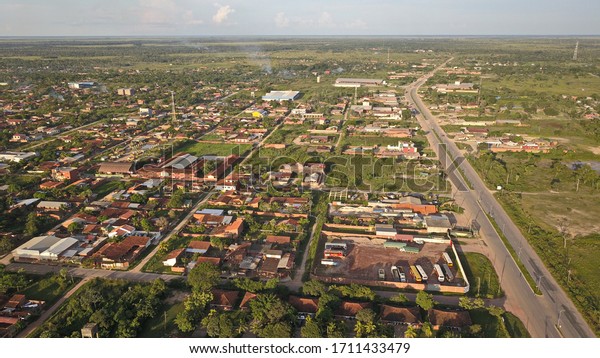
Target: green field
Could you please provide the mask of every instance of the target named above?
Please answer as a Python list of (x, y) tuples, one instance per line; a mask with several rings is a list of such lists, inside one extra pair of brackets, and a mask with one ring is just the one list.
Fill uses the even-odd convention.
[(459, 253), (460, 259), (463, 264), (464, 269), (471, 286), (469, 293), (470, 296), (490, 298), (495, 298), (504, 296), (504, 294), (500, 287), (499, 280), (490, 260), (484, 255), (477, 253)]
[(162, 338), (179, 336), (180, 334), (174, 321), (178, 313), (184, 311), (184, 306), (183, 302), (173, 304), (169, 304), (165, 302), (162, 308), (158, 310), (155, 316), (146, 322), (142, 328), (142, 330), (138, 336), (142, 338)]
[(178, 143), (175, 147), (175, 151), (188, 153), (197, 156), (209, 155), (226, 156), (234, 154), (237, 155), (242, 155), (246, 152), (251, 149), (252, 145), (248, 144), (226, 144), (202, 143), (191, 141), (187, 141), (182, 143)]

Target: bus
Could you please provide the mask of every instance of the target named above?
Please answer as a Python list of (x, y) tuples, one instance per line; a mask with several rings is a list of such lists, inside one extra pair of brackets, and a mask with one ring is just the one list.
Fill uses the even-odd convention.
[(412, 275), (415, 279), (416, 282), (422, 282), (422, 280), (421, 276), (419, 272), (415, 266), (411, 265), (410, 267), (410, 271)]
[(443, 255), (443, 257), (448, 266), (451, 267), (453, 266), (453, 262), (450, 257), (448, 253), (446, 252), (444, 252)]
[(448, 281), (452, 281), (454, 277), (448, 265), (447, 264), (443, 264), (442, 267), (445, 273), (445, 275)]
[(443, 272), (442, 269), (438, 263), (434, 264), (434, 268), (438, 276), (438, 280), (440, 283), (445, 281), (445, 277)]
[(415, 265), (415, 266), (421, 277), (422, 281), (426, 281), (428, 280), (428, 276), (427, 275), (423, 269), (420, 265)]

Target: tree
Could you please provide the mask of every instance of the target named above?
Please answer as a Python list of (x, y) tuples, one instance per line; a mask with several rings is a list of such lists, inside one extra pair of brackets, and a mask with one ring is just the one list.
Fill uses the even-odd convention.
[(40, 224), (39, 219), (35, 212), (31, 212), (27, 217), (27, 221), (26, 222), (24, 231), (25, 235), (29, 236), (33, 236), (37, 234), (39, 231), (39, 226)]
[(311, 316), (307, 317), (305, 321), (305, 325), (301, 328), (301, 336), (304, 338), (322, 338), (323, 336), (321, 329), (319, 325)]
[(68, 225), (67, 230), (68, 230), (70, 234), (72, 234), (80, 230), (81, 229), (81, 225), (77, 222), (72, 222), (72, 223)]
[(329, 338), (343, 338), (347, 335), (345, 333), (346, 328), (345, 324), (343, 322), (335, 321), (334, 322), (330, 322), (327, 326), (326, 331), (328, 339)]
[(429, 322), (425, 322), (422, 326), (421, 328), (421, 332), (422, 336), (426, 338), (430, 338), (434, 336), (434, 333), (432, 324)]
[(156, 224), (162, 231), (165, 228), (169, 225), (169, 221), (166, 217), (162, 216), (158, 218), (157, 217)]
[(419, 337), (420, 334), (419, 329), (412, 325), (408, 327), (405, 332), (404, 335), (405, 338), (415, 338)]
[(209, 291), (219, 282), (220, 278), (220, 272), (216, 266), (210, 263), (203, 262), (196, 265), (190, 272), (188, 276), (188, 283), (194, 291), (205, 292)]
[(503, 308), (492, 305), (490, 305), (487, 309), (490, 314), (491, 315), (499, 319), (501, 318), (501, 317), (505, 312)]
[(404, 294), (400, 293), (399, 294), (390, 298), (390, 301), (395, 303), (399, 303), (403, 304), (409, 301), (407, 297)]
[(429, 294), (428, 293), (424, 291), (420, 291), (417, 295), (416, 300), (416, 304), (423, 309), (423, 310), (428, 311), (437, 303), (433, 299), (433, 295)]
[(469, 334), (474, 337), (480, 337), (482, 332), (482, 326), (478, 324), (474, 324), (469, 327)]
[(473, 303), (471, 299), (467, 297), (461, 297), (459, 300), (459, 307), (460, 307), (466, 310), (470, 310), (473, 309)]
[(328, 291), (327, 286), (323, 283), (319, 281), (315, 280), (309, 280), (303, 284), (302, 289), (303, 294), (311, 296), (316, 296), (318, 297), (322, 295)]
[(354, 328), (355, 335), (357, 338), (368, 337), (372, 336), (376, 331), (377, 328), (375, 324), (371, 322), (367, 323), (364, 323), (360, 321), (357, 321)]
[(287, 338), (291, 337), (292, 332), (292, 328), (290, 322), (278, 322), (274, 324), (267, 326), (258, 333), (258, 336), (262, 338)]
[(0, 238), (0, 255), (7, 253), (12, 249), (12, 244), (11, 240), (7, 237), (4, 237)]
[(375, 313), (372, 309), (367, 308), (360, 310), (356, 315), (356, 320), (363, 323), (374, 323), (375, 319)]
[(143, 218), (140, 222), (140, 225), (143, 230), (147, 232), (150, 232), (154, 230), (154, 226), (151, 221), (147, 218)]

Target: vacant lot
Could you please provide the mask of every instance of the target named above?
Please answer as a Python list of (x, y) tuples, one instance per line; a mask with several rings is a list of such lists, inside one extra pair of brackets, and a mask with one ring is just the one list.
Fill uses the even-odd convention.
[(211, 155), (221, 156), (236, 155), (242, 155), (252, 147), (250, 144), (226, 144), (204, 143), (200, 143), (193, 141), (188, 141), (180, 144), (176, 146), (176, 152), (185, 152), (196, 156)]

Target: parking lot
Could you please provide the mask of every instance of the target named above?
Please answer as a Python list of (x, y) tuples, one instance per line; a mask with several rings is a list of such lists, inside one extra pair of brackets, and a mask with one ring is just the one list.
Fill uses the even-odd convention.
[[(338, 266), (331, 266), (317, 265), (317, 275), (379, 281), (399, 281), (392, 276), (391, 267), (396, 266), (404, 272), (408, 283), (414, 283), (415, 279), (410, 273), (409, 265), (420, 265), (429, 277), (427, 281), (428, 284), (436, 284), (457, 286), (464, 285), (461, 275), (457, 271), (456, 266), (451, 268), (454, 278), (451, 282), (447, 281), (440, 283), (434, 269), (434, 263), (445, 264), (442, 254), (447, 251), (453, 260), (456, 260), (450, 249), (450, 245), (427, 243), (422, 245), (410, 244), (410, 246), (421, 248), (418, 254), (401, 251), (395, 248), (385, 248), (380, 240), (371, 240), (364, 238), (343, 238), (348, 243), (348, 247), (345, 258), (336, 260)], [(378, 273), (379, 269), (384, 269), (385, 279), (380, 279)], [(321, 251), (319, 259), (324, 257)]]

